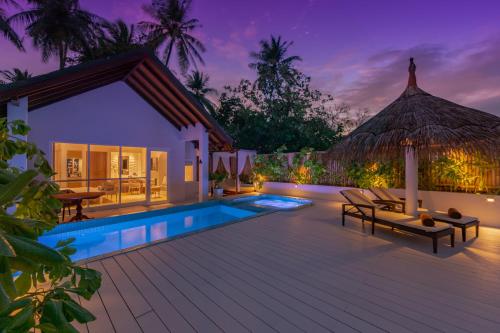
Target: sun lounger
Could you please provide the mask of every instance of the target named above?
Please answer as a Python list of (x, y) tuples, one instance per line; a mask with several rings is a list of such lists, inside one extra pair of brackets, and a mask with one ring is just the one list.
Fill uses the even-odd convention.
[[(405, 198), (400, 198), (393, 194), (388, 190), (384, 188), (380, 188), (376, 187), (378, 188), (372, 188), (368, 189), (377, 197), (378, 200), (394, 203), (395, 207), (399, 207), (401, 208), (401, 212), (405, 213)], [(418, 199), (418, 206), (422, 208), (422, 200)]]
[(399, 229), (407, 232), (432, 238), (433, 242), (433, 252), (437, 254), (437, 243), (439, 238), (450, 236), (451, 247), (454, 247), (454, 229), (450, 224), (438, 221), (436, 221), (434, 226), (430, 227), (422, 225), (420, 219), (400, 213), (383, 210), (372, 200), (358, 190), (352, 189), (339, 192), (346, 198), (349, 203), (342, 205), (342, 225), (345, 226), (345, 216), (361, 219), (363, 223), (365, 220), (371, 222), (371, 233), (374, 234), (375, 230), (375, 224), (379, 224), (391, 227), (393, 229)]
[(463, 242), (467, 241), (466, 240), (466, 229), (470, 227), (474, 227), (475, 225), (476, 231), (476, 237), (480, 236), (479, 235), (479, 226), (480, 222), (478, 218), (469, 216), (463, 216), (459, 219), (452, 218), (443, 212), (431, 212), (430, 214), (435, 220), (451, 224), (453, 226), (461, 229)]

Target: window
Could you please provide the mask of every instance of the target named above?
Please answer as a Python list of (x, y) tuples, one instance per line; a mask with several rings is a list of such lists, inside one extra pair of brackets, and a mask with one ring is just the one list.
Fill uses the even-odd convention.
[(191, 162), (186, 162), (185, 167), (185, 182), (190, 182), (194, 181), (194, 172), (193, 163)]
[(98, 199), (89, 201), (91, 206), (95, 206), (144, 201), (146, 200), (146, 163), (147, 149), (142, 147), (127, 147), (63, 143), (54, 143), (53, 149), (54, 153), (53, 167), (56, 174), (54, 178), (62, 190), (70, 190), (75, 192), (96, 191), (102, 192), (105, 194)]

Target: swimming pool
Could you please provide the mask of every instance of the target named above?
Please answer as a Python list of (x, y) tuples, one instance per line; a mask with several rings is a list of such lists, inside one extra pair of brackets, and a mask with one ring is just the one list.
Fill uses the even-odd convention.
[(265, 195), (248, 196), (235, 199), (215, 201), (185, 206), (181, 206), (154, 211), (83, 221), (83, 222), (59, 225), (55, 228), (41, 236), (39, 240), (44, 244), (53, 247), (61, 240), (76, 238), (71, 247), (76, 248), (77, 252), (71, 256), (74, 261), (82, 260), (115, 252), (155, 242), (233, 222), (276, 210), (296, 208), (307, 203), (295, 198)]

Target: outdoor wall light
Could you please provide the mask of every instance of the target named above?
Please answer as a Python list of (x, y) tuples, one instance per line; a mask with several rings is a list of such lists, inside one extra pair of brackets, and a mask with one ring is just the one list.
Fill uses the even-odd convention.
[(494, 203), (495, 201), (495, 199), (493, 198), (486, 198), (486, 201), (490, 203)]

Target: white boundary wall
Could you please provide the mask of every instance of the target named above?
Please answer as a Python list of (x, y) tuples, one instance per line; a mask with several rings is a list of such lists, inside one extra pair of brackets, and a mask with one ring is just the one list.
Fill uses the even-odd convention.
[[(476, 194), (445, 192), (431, 191), (419, 191), (419, 199), (423, 199), (423, 207), (435, 211), (447, 211), (448, 208), (452, 207), (456, 208), (465, 215), (474, 216), (479, 218), (482, 226), (490, 226), (500, 228), (500, 196)], [(310, 198), (315, 199), (331, 200), (345, 202), (339, 191), (343, 190), (349, 187), (343, 187), (319, 185), (297, 185), (290, 183), (266, 182), (260, 192), (267, 193)], [(404, 196), (404, 189), (391, 189), (397, 196)], [(487, 201), (493, 198), (494, 202)], [(370, 194), (369, 190), (364, 193)]]

